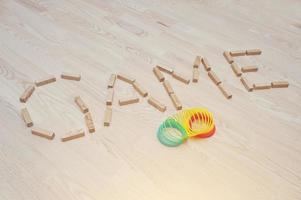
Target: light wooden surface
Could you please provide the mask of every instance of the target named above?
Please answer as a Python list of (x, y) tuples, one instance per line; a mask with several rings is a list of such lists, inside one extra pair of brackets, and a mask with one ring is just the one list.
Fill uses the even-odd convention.
[[(266, 200), (301, 199), (301, 16), (299, 0), (254, 1), (222, 0), (187, 1), (81, 0), (0, 0), (0, 184), (0, 200), (47, 200), (148, 199), (181, 199)], [(186, 77), (192, 78), (192, 66), (196, 55), (206, 57), (217, 74), (233, 96), (231, 100), (226, 100), (201, 67), (199, 82), (186, 85), (166, 75), (184, 108), (199, 106), (205, 107), (214, 113), (217, 130), (216, 135), (207, 140), (191, 140), (176, 148), (168, 148), (159, 143), (156, 137), (156, 131), (161, 122), (176, 111), (162, 84), (158, 82), (152, 71), (155, 65), (169, 66)], [(118, 106), (118, 99), (138, 94), (131, 86), (121, 81), (116, 82), (112, 123), (110, 127), (103, 127), (107, 83), (111, 73), (125, 73), (134, 78), (155, 98), (167, 105), (167, 111), (163, 114), (150, 106), (144, 97), (140, 103), (122, 107)], [(247, 92), (222, 55), (224, 50), (236, 50), (261, 47), (263, 55), (236, 59), (240, 65), (255, 65), (259, 67), (259, 72), (246, 74), (251, 83), (261, 83), (285, 80), (290, 82), (289, 89), (275, 89)], [(32, 135), (20, 117), (20, 111), (24, 106), (18, 99), (28, 85), (48, 75), (56, 75), (57, 82), (38, 88), (26, 104), (36, 127), (55, 132), (56, 137), (51, 141)], [(91, 112), (97, 131), (92, 134), (87, 132), (83, 115), (73, 101), (75, 96), (81, 96)], [(59, 141), (63, 134), (85, 127), (86, 136), (66, 143)], [(61, 72), (80, 73), (83, 78), (79, 82), (60, 79)]]

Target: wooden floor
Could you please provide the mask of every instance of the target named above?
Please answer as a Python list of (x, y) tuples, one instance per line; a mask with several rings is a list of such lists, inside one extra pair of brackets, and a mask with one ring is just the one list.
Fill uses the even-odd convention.
[[(0, 200), (91, 200), (108, 199), (153, 200), (157, 199), (260, 200), (301, 199), (301, 2), (297, 0), (254, 1), (223, 0), (153, 1), (119, 0), (0, 0), (0, 186)], [(191, 78), (193, 60), (198, 55), (206, 57), (221, 80), (233, 95), (232, 100), (226, 100), (201, 67), (199, 83), (186, 85), (167, 76), (184, 107), (205, 107), (214, 113), (217, 131), (213, 137), (203, 140), (190, 140), (175, 149), (164, 146), (156, 139), (156, 130), (166, 117), (176, 113), (171, 101), (161, 85), (153, 74), (151, 69), (157, 64), (169, 66), (186, 77)], [(129, 74), (145, 87), (151, 95), (167, 105), (167, 110), (164, 114), (148, 105), (145, 98), (138, 104), (120, 107), (118, 99), (136, 94), (132, 87), (120, 81), (116, 84), (113, 108), (113, 119), (110, 127), (103, 127), (107, 83), (111, 73)], [(290, 81), (289, 88), (247, 92), (222, 55), (224, 50), (259, 48), (264, 52), (259, 56), (242, 57), (235, 60), (241, 65), (258, 65), (258, 73), (249, 73), (245, 76), (253, 83), (263, 83), (280, 80)], [(96, 125), (96, 134), (87, 133), (84, 138), (64, 143), (59, 140), (68, 131), (85, 127), (84, 118), (73, 100), (76, 95), (81, 96), (90, 109)], [(54, 131), (57, 136), (51, 141), (32, 135), (20, 117), (20, 111), (25, 105), (28, 109), (36, 127)], [(27, 86), (47, 75), (56, 75), (58, 82), (38, 88), (26, 104), (19, 103), (19, 97)], [(59, 78), (62, 72), (81, 73), (81, 82), (66, 81)]]

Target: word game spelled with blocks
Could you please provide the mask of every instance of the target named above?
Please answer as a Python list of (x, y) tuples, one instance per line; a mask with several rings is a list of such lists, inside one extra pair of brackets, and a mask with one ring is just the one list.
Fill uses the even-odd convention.
[[(116, 87), (116, 81), (120, 80), (131, 85), (134, 91), (138, 93), (142, 97), (147, 97), (147, 103), (161, 112), (166, 112), (167, 106), (151, 96), (149, 94), (135, 79), (122, 73), (110, 74), (108, 82), (106, 86), (105, 106), (103, 122), (103, 126), (109, 127), (112, 122), (112, 114), (114, 94)], [(259, 83), (252, 84), (244, 77), (246, 72), (258, 72), (258, 67), (250, 65), (241, 67), (235, 62), (234, 58), (241, 56), (248, 56), (261, 55), (262, 51), (259, 49), (251, 49), (247, 50), (227, 51), (223, 51), (223, 56), (230, 65), (235, 75), (240, 78), (240, 82), (248, 92), (255, 90), (261, 90), (273, 88), (285, 88), (289, 87), (289, 83), (286, 81), (272, 81), (272, 82), (257, 84)], [(159, 82), (161, 82), (172, 103), (176, 110), (182, 110), (183, 107), (175, 91), (170, 83), (164, 76), (170, 76), (176, 80), (186, 84), (190, 84), (190, 79), (185, 78), (182, 73), (177, 73), (174, 69), (164, 66), (157, 65), (151, 69)], [(232, 95), (225, 85), (212, 69), (212, 67), (206, 58), (200, 56), (196, 56), (192, 68), (192, 83), (198, 83), (199, 81), (201, 68), (200, 65), (203, 65), (205, 71), (210, 79), (218, 88), (223, 96), (227, 99), (231, 99)], [(93, 133), (96, 131), (94, 122), (90, 111), (80, 96), (75, 96), (74, 101), (84, 115), (86, 127), (89, 133)], [(49, 76), (42, 79), (35, 81), (35, 85), (31, 85), (27, 87), (19, 99), (21, 103), (26, 103), (35, 90), (40, 90), (36, 88), (56, 81), (56, 76)], [(85, 136), (85, 131), (82, 129), (68, 132), (65, 136), (61, 137), (61, 141), (64, 142), (80, 138)], [(49, 140), (53, 140), (55, 136), (54, 132), (44, 130), (37, 128), (32, 128), (31, 131), (32, 135), (38, 136)], [(124, 106), (132, 104), (139, 103), (141, 99), (137, 96), (126, 98), (121, 98), (118, 102), (119, 106)], [(21, 111), (21, 116), (27, 127), (33, 127), (33, 122), (27, 108), (23, 108)], [(77, 81), (81, 81), (81, 74), (76, 74), (62, 73), (61, 76), (62, 79)], [(215, 127), (208, 117), (207, 121), (210, 126), (209, 132), (204, 132), (207, 134), (213, 134), (215, 131)], [(196, 120), (195, 115), (193, 115), (192, 121), (188, 121), (188, 126), (194, 126), (192, 122)], [(211, 116), (210, 113), (202, 109), (198, 109), (199, 113), (206, 113), (206, 115)], [(171, 118), (166, 122), (171, 122), (177, 125)], [(167, 127), (171, 125), (163, 124)]]

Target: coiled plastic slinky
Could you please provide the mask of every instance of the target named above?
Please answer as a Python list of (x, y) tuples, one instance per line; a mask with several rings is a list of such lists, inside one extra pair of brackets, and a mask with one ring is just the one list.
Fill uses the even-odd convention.
[(174, 147), (179, 145), (186, 141), (187, 139), (192, 137), (201, 138), (207, 138), (211, 136), (215, 133), (215, 126), (213, 116), (211, 112), (204, 108), (190, 108), (192, 109), (187, 109), (179, 112), (173, 116), (166, 119), (160, 126), (157, 132), (157, 137), (161, 143), (167, 146)]

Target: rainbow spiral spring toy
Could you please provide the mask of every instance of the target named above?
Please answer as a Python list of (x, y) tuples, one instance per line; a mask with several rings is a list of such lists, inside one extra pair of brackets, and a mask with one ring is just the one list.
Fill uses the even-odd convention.
[(170, 147), (174, 147), (180, 145), (189, 138), (193, 137), (200, 138), (207, 138), (211, 136), (215, 133), (215, 126), (213, 116), (211, 112), (204, 108), (190, 108), (192, 109), (187, 109), (180, 112), (172, 116), (167, 118), (159, 127), (157, 132), (157, 136), (160, 142), (165, 145)]

